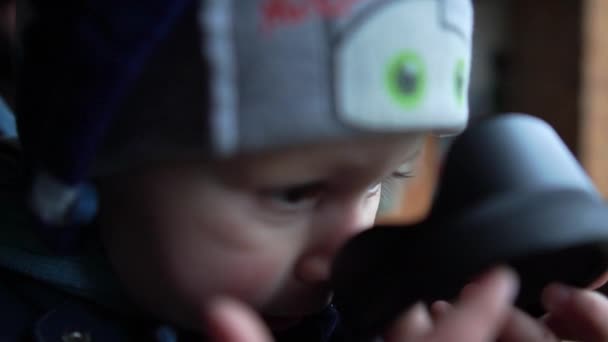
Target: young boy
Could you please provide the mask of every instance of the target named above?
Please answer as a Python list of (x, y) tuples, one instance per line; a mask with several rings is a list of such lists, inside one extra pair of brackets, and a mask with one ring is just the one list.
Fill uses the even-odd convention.
[[(466, 124), (472, 21), (471, 3), (463, 0), (366, 0), (316, 1), (242, 0), (117, 2), (105, 0), (53, 5), (43, 0), (35, 4), (34, 20), (24, 38), (23, 78), (19, 106), (19, 130), (24, 153), (5, 147), (7, 180), (3, 198), (2, 276), (0, 333), (8, 340), (67, 341), (183, 341), (209, 339), (215, 341), (258, 341), (267, 340), (340, 341), (339, 313), (331, 305), (331, 289), (328, 282), (332, 259), (348, 238), (373, 225), (383, 181), (411, 172), (426, 132), (459, 132)], [(517, 281), (510, 271), (498, 268), (467, 289), (457, 304), (436, 303), (434, 321), (422, 305), (408, 310), (384, 336), (391, 341), (489, 341), (500, 335), (507, 341), (545, 341), (553, 336), (598, 341), (608, 340), (608, 301), (592, 292), (555, 285), (547, 289), (545, 301), (551, 314), (546, 326), (510, 307)], [(26, 202), (33, 215), (25, 213)]]

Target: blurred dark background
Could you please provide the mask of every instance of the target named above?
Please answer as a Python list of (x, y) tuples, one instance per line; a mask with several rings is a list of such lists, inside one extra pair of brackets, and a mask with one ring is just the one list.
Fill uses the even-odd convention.
[(0, 92), (10, 104), (13, 104), (14, 98), (14, 87), (16, 76), (16, 56), (17, 52), (16, 45), (16, 0), (0, 0)]
[(517, 0), (479, 0), (475, 2), (477, 18), (475, 58), (471, 94), (471, 110), (474, 117), (505, 112), (525, 112), (542, 118), (552, 125), (571, 150), (583, 164), (604, 196), (608, 196), (608, 82), (608, 16), (608, 0), (537, 0), (533, 1)]

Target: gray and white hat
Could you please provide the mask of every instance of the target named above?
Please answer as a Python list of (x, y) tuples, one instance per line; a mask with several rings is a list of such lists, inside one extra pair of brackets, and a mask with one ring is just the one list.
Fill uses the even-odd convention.
[(96, 161), (96, 171), (103, 172), (137, 160), (147, 160), (168, 156), (205, 154), (220, 157), (360, 135), (407, 131), (431, 131), (441, 133), (457, 133), (465, 127), (468, 114), (467, 94), (471, 61), (472, 5), (468, 0), (328, 0), (304, 1), (273, 0), (209, 0), (201, 2), (196, 13), (186, 14), (148, 61), (141, 76), (116, 115)]

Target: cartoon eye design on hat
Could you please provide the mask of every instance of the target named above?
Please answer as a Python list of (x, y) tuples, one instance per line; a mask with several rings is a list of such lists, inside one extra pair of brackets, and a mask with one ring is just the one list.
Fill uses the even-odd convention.
[(466, 68), (464, 59), (459, 59), (456, 63), (454, 73), (454, 95), (459, 106), (463, 106), (466, 95), (466, 87), (465, 82), (467, 77), (465, 68)]
[(412, 109), (422, 102), (427, 84), (426, 75), (426, 67), (423, 60), (419, 55), (412, 51), (408, 51), (399, 54), (392, 59), (387, 67), (386, 76), (386, 85), (387, 89), (394, 101), (406, 109)]
[(470, 53), (470, 43), (465, 28), (470, 19), (467, 15), (467, 1), (455, 0), (416, 1), (411, 0), (377, 1), (376, 6), (355, 14), (341, 26), (333, 42), (335, 79), (334, 88), (337, 115), (346, 123), (362, 128), (375, 129), (396, 129), (422, 127), (433, 128), (465, 123), (467, 105), (466, 98), (469, 80), (469, 66), (467, 57)]

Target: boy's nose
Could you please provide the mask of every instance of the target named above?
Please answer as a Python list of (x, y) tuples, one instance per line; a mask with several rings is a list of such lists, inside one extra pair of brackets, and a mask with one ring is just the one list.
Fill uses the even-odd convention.
[(356, 201), (350, 205), (337, 205), (333, 207), (327, 207), (323, 212), (319, 214), (318, 219), (314, 220), (314, 225), (311, 229), (310, 242), (299, 259), (295, 270), (297, 278), (306, 283), (319, 283), (328, 281), (330, 276), (331, 268), (334, 257), (341, 247), (353, 236), (373, 226), (377, 209), (377, 203), (366, 201)]

